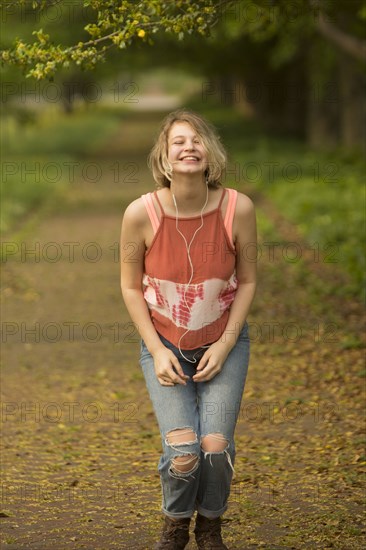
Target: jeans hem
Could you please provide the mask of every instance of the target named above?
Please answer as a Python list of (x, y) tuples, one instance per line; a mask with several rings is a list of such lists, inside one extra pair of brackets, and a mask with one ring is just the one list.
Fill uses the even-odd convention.
[(229, 505), (225, 505), (222, 509), (217, 511), (213, 511), (207, 510), (202, 507), (199, 505), (197, 505), (197, 512), (201, 515), (208, 518), (209, 519), (215, 519), (219, 517), (227, 510), (228, 506)]
[(167, 516), (171, 518), (176, 519), (190, 518), (193, 516), (194, 512), (194, 510), (191, 512), (179, 512), (175, 513), (173, 512), (169, 512), (162, 507), (161, 508), (162, 512)]

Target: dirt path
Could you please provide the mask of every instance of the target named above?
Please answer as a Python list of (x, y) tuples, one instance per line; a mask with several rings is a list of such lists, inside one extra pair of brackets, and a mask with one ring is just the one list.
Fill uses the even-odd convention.
[[(20, 248), (20, 255), (3, 265), (2, 288), (3, 302), (2, 417), (3, 439), (2, 466), (2, 549), (57, 550), (75, 549), (100, 550), (124, 549), (151, 550), (161, 528), (160, 483), (156, 467), (161, 443), (138, 361), (139, 338), (127, 315), (120, 296), (117, 246), (123, 209), (130, 201), (153, 187), (145, 159), (161, 114), (138, 113), (128, 117), (112, 140), (92, 160), (100, 165), (103, 177), (97, 182), (75, 182)], [(344, 279), (334, 267), (314, 260), (313, 252), (305, 249), (295, 231), (263, 197), (254, 196), (259, 216), (272, 220), (283, 241), (272, 258), (270, 254), (270, 230), (260, 235), (261, 252), (259, 290), (249, 319), (252, 343), (250, 370), (238, 424), (236, 472), (225, 529), (227, 545), (232, 549), (258, 548), (275, 549), (305, 548), (362, 549), (365, 543), (361, 517), (364, 493), (359, 476), (365, 464), (362, 443), (363, 382), (362, 309), (358, 304), (334, 295), (334, 284), (341, 285)], [(285, 243), (296, 239), (303, 253), (301, 261), (291, 263), (284, 258)]]

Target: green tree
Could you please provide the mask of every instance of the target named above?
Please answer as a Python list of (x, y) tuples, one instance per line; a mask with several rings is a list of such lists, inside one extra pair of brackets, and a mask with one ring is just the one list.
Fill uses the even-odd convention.
[[(4, 26), (1, 57), (8, 82), (15, 76), (15, 69), (21, 67), (26, 76), (42, 81), (56, 77), (80, 82), (81, 87), (93, 74), (90, 69), (99, 69), (94, 74), (95, 78), (121, 67), (152, 66), (155, 62), (186, 68), (206, 77), (214, 84), (205, 92), (222, 91), (220, 100), (237, 102), (236, 93), (250, 88), (246, 99), (256, 114), (266, 125), (287, 130), (307, 139), (313, 145), (343, 145), (356, 148), (364, 141), (364, 106), (365, 78), (363, 74), (366, 51), (364, 36), (366, 13), (365, 0), (178, 0), (174, 2), (165, 0), (66, 0), (16, 0), (2, 5)], [(73, 17), (69, 23), (52, 24), (52, 11), (72, 8)], [(16, 25), (6, 24), (11, 15), (15, 18)], [(69, 107), (72, 100), (65, 95), (65, 105)], [(154, 43), (154, 59), (148, 52)], [(290, 90), (295, 90), (299, 97), (293, 98)], [(231, 86), (235, 94), (224, 92)], [(260, 90), (261, 97), (256, 97), (256, 88)], [(38, 19), (32, 18), (32, 13), (38, 13)], [(23, 36), (14, 40), (18, 33)]]
[[(184, 69), (195, 72), (204, 80), (202, 88), (202, 100), (207, 102), (211, 98), (222, 103), (253, 112), (265, 127), (306, 138), (311, 145), (330, 148), (339, 145), (352, 149), (361, 147), (365, 139), (365, 116), (364, 101), (366, 86), (364, 71), (364, 22), (365, 12), (362, 0), (337, 0), (314, 3), (299, 0), (290, 2), (272, 1), (244, 1), (229, 3), (222, 12), (208, 39), (192, 36), (181, 42), (161, 36), (157, 38), (155, 46), (155, 62), (170, 66), (178, 65)], [(327, 35), (331, 28), (332, 38)]]
[[(85, 0), (81, 3), (85, 10), (86, 23), (79, 28), (75, 42), (69, 45), (55, 43), (56, 32), (51, 35), (43, 27), (32, 31), (36, 41), (30, 42), (18, 37), (12, 47), (3, 49), (1, 53), (2, 62), (9, 65), (13, 64), (22, 67), (28, 77), (33, 77), (37, 79), (52, 78), (59, 69), (69, 67), (73, 64), (84, 69), (92, 69), (105, 60), (107, 52), (113, 47), (123, 50), (137, 40), (152, 44), (154, 35), (160, 31), (175, 34), (181, 41), (186, 34), (198, 33), (205, 34), (214, 22), (217, 11), (225, 2), (216, 3), (212, 0), (177, 0), (173, 2), (158, 0), (129, 1), (105, 0)], [(66, 8), (60, 0), (18, 0), (11, 3), (11, 11), (16, 4), (20, 10), (29, 10), (30, 5), (43, 13), (50, 8)], [(6, 12), (10, 7), (10, 2), (2, 6), (6, 20)], [(90, 37), (85, 39), (86, 32)]]
[[(276, 39), (276, 48), (272, 53), (278, 64), (292, 56), (303, 39), (316, 32), (356, 59), (365, 60), (364, 21), (366, 17), (366, 8), (362, 0), (297, 0), (290, 2), (283, 0), (179, 0), (172, 1), (159, 0), (85, 0), (74, 3), (85, 10), (85, 24), (80, 27), (73, 44), (55, 44), (57, 33), (50, 34), (42, 27), (32, 32), (36, 41), (30, 42), (18, 37), (12, 47), (3, 49), (1, 56), (3, 63), (21, 66), (29, 76), (39, 79), (50, 78), (61, 68), (69, 67), (73, 63), (82, 68), (91, 69), (104, 60), (108, 51), (113, 47), (124, 50), (137, 40), (152, 44), (154, 35), (160, 32), (169, 33), (183, 40), (185, 36), (193, 34), (208, 35), (217, 22), (225, 18), (227, 23), (226, 28), (233, 37), (244, 34), (251, 37), (254, 42)], [(61, 0), (17, 0), (3, 3), (3, 12), (17, 6), (22, 10), (31, 8), (42, 12), (54, 8), (62, 9), (66, 3)], [(345, 13), (347, 18), (338, 17)]]

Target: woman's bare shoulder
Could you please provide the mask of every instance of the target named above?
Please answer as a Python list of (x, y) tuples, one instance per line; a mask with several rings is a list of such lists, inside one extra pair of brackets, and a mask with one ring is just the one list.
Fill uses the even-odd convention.
[(123, 216), (124, 222), (130, 224), (128, 225), (140, 226), (145, 224), (148, 218), (146, 208), (141, 196), (130, 203), (127, 207), (125, 211)]
[(240, 215), (246, 215), (255, 211), (255, 207), (253, 202), (251, 198), (245, 194), (240, 192), (237, 193), (236, 213)]

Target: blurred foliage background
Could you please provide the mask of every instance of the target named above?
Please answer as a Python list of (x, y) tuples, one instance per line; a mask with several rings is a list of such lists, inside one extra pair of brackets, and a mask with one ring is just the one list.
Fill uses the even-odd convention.
[(15, 2), (3, 2), (1, 11), (2, 82), (1, 86), (2, 170), (2, 230), (6, 234), (16, 231), (29, 216), (70, 183), (70, 166), (87, 153), (92, 154), (123, 122), (125, 112), (144, 108), (166, 111), (179, 106), (191, 108), (205, 115), (216, 125), (231, 156), (225, 184), (245, 191), (246, 185), (266, 195), (284, 216), (295, 224), (308, 243), (316, 243), (323, 252), (330, 244), (340, 251), (340, 266), (351, 275), (353, 283), (339, 292), (361, 296), (365, 266), (363, 243), (364, 219), (365, 72), (365, 30), (366, 6), (362, 0), (298, 0), (290, 3), (284, 0), (198, 1), (185, 2), (92, 0), (88, 1), (22, 0)]

